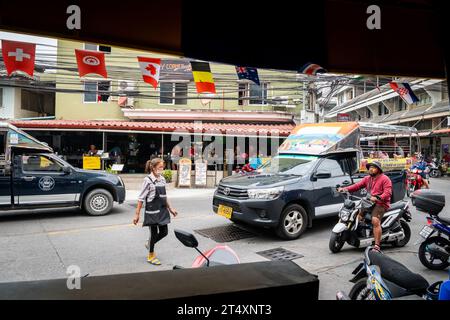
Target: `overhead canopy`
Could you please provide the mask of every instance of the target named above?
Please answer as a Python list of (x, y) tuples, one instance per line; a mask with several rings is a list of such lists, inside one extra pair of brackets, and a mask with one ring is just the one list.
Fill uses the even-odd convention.
[(418, 129), (405, 126), (400, 126), (376, 124), (361, 122), (329, 122), (331, 123), (302, 124), (297, 126), (279, 148), (280, 154), (307, 154), (320, 155), (337, 151), (354, 150), (359, 149), (359, 144), (360, 140), (370, 140), (371, 138), (366, 136), (373, 136), (372, 139), (391, 137), (402, 137), (400, 136), (408, 137), (412, 135), (418, 136)]
[(359, 126), (357, 122), (333, 122), (335, 123), (304, 124), (297, 126), (279, 148), (279, 154), (302, 154), (319, 155), (334, 151), (354, 148), (358, 145), (359, 131)]
[[(385, 1), (378, 3), (380, 10), (380, 29), (368, 29), (367, 22), (374, 11), (368, 10), (374, 1), (322, 0), (302, 1), (299, 8), (293, 8), (295, 2), (285, 0), (264, 5), (259, 1), (223, 1), (216, 4), (205, 0), (190, 1), (186, 0), (130, 0), (122, 2), (80, 0), (75, 2), (80, 7), (81, 29), (68, 30), (67, 21), (73, 12), (66, 13), (71, 2), (53, 0), (50, 5), (43, 5), (42, 1), (2, 1), (0, 5), (0, 29), (54, 37), (168, 53), (191, 58), (237, 65), (286, 70), (298, 70), (306, 63), (310, 62), (319, 64), (330, 72), (345, 73), (392, 75), (437, 78), (445, 78), (444, 50), (449, 22), (445, 8), (446, 1), (414, 0)], [(426, 39), (426, 45), (419, 45), (421, 39)], [(252, 33), (243, 32), (251, 27)], [(123, 23), (117, 23), (118, 16)]]

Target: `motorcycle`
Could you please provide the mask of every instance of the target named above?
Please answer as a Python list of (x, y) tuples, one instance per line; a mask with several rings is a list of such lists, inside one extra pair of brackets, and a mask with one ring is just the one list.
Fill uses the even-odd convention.
[(439, 214), (445, 205), (445, 196), (437, 192), (426, 190), (416, 191), (412, 196), (413, 200), (413, 205), (420, 211), (428, 213), (427, 220), (427, 225), (424, 226), (419, 233), (421, 239), (416, 244), (421, 243), (418, 253), (419, 258), (422, 264), (429, 269), (434, 270), (443, 270), (450, 266), (450, 219), (439, 217)]
[(410, 169), (407, 180), (407, 186), (406, 190), (408, 198), (409, 197), (411, 197), (412, 193), (413, 193), (417, 190), (422, 188), (424, 184), (423, 179), (422, 175), (421, 177), (422, 170), (416, 168), (411, 170)]
[[(184, 245), (189, 248), (193, 248), (200, 254), (194, 261), (191, 267), (196, 268), (206, 267), (222, 265), (240, 264), (239, 258), (235, 252), (232, 249), (225, 245), (217, 245), (213, 248), (205, 252), (201, 252), (198, 248), (198, 242), (195, 236), (192, 234), (183, 230), (175, 229), (174, 232), (177, 239)], [(185, 269), (181, 266), (175, 265), (173, 268), (174, 270), (179, 269)]]
[[(370, 246), (374, 240), (371, 213), (375, 204), (370, 200), (370, 193), (363, 198), (351, 195), (347, 192), (343, 192), (344, 199), (344, 203), (339, 212), (339, 221), (334, 227), (331, 234), (329, 242), (329, 248), (332, 253), (336, 253), (341, 250), (345, 242), (357, 248)], [(411, 230), (408, 224), (412, 219), (411, 213), (409, 211), (408, 202), (404, 201), (400, 201), (391, 205), (390, 209), (385, 213), (381, 222), (382, 232), (381, 244), (391, 244), (397, 247), (403, 247), (409, 242), (411, 234)], [(360, 222), (358, 217), (360, 210), (362, 211), (364, 223)]]
[(427, 167), (429, 171), (429, 176), (432, 178), (437, 178), (441, 176), (442, 175), (441, 171), (440, 171), (438, 166), (438, 162), (436, 158), (435, 158), (430, 162), (428, 162)]
[(252, 172), (256, 170), (254, 169), (249, 165), (251, 164), (247, 164), (241, 167), (237, 167), (235, 171), (235, 172), (239, 174), (247, 174)]
[(404, 297), (417, 296), (427, 300), (438, 300), (443, 281), (439, 281), (429, 285), (428, 281), (420, 275), (412, 272), (404, 265), (378, 251), (370, 250), (373, 248), (369, 247), (365, 250), (364, 259), (352, 273), (354, 276), (349, 282), (355, 283), (348, 295), (342, 291), (338, 291), (336, 295), (337, 300), (390, 300)]

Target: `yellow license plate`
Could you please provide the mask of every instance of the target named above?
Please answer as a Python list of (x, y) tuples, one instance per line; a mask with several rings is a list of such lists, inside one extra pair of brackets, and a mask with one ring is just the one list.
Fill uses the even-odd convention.
[(218, 211), (217, 214), (225, 217), (230, 220), (232, 215), (233, 209), (234, 208), (222, 205), (219, 205)]

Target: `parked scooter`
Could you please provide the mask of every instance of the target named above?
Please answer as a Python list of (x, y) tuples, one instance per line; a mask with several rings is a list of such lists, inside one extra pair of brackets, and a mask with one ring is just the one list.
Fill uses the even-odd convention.
[[(176, 237), (181, 243), (187, 247), (195, 249), (200, 254), (194, 261), (191, 267), (194, 268), (206, 267), (222, 265), (239, 264), (240, 262), (239, 258), (235, 252), (232, 249), (225, 245), (217, 245), (213, 248), (205, 252), (201, 252), (198, 248), (198, 242), (195, 236), (192, 234), (183, 230), (175, 229), (174, 232)], [(185, 268), (177, 265), (172, 268), (175, 269), (183, 269)]]
[(252, 168), (249, 163), (241, 167), (237, 167), (235, 171), (236, 173), (241, 174), (247, 174), (252, 172), (256, 170)]
[(416, 296), (429, 300), (437, 300), (439, 297), (440, 288), (443, 282), (443, 280), (429, 285), (428, 281), (420, 275), (412, 272), (404, 265), (378, 251), (372, 250), (369, 246), (365, 251), (364, 256), (364, 260), (353, 272), (354, 278), (349, 281), (355, 284), (348, 295), (341, 291), (337, 292), (336, 296), (337, 300), (390, 300), (403, 297)]
[(440, 172), (440, 176), (444, 175), (450, 175), (450, 168), (448, 164), (445, 160), (441, 160), (438, 166), (438, 168)]
[(432, 178), (437, 178), (441, 176), (441, 172), (439, 169), (439, 164), (437, 158), (432, 158), (434, 159), (430, 162), (428, 162), (427, 166), (429, 170), (429, 176)]
[[(346, 242), (355, 247), (366, 247), (371, 245), (374, 241), (371, 212), (375, 204), (370, 201), (370, 193), (362, 198), (352, 195), (347, 192), (340, 193), (344, 196), (345, 201), (339, 213), (339, 221), (335, 226), (332, 231), (329, 242), (329, 248), (331, 252), (336, 253), (340, 251)], [(382, 232), (382, 237), (381, 244), (391, 244), (397, 247), (403, 247), (410, 241), (411, 231), (407, 222), (412, 220), (407, 201), (400, 201), (391, 205), (390, 209), (385, 213), (381, 222)], [(359, 222), (358, 215), (361, 209), (363, 213), (363, 223)]]
[(439, 214), (443, 209), (445, 205), (445, 195), (431, 190), (417, 190), (412, 196), (412, 202), (419, 212), (420, 211), (428, 213), (427, 220), (427, 225), (423, 227), (419, 234), (423, 238), (416, 243), (422, 242), (419, 248), (418, 256), (421, 262), (424, 266), (432, 270), (443, 270), (450, 266), (450, 219), (439, 217)]

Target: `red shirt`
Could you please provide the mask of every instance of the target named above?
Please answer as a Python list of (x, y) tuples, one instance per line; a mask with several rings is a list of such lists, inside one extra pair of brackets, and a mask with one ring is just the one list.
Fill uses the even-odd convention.
[(346, 188), (344, 188), (350, 192), (354, 192), (364, 188), (373, 196), (379, 196), (382, 200), (377, 200), (376, 204), (383, 206), (387, 211), (390, 207), (392, 192), (392, 182), (386, 175), (382, 174), (376, 177), (372, 177), (369, 175), (363, 178), (362, 180), (355, 184)]

